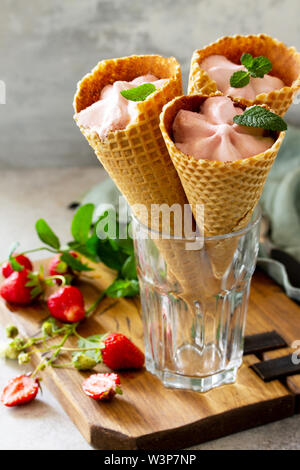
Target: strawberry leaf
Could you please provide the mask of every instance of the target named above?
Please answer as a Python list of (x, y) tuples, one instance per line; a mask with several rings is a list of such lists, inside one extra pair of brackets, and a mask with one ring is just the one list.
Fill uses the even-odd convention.
[[(103, 343), (104, 337), (107, 335), (101, 335), (97, 334), (99, 335), (95, 335), (85, 338), (80, 338), (78, 341), (78, 348), (91, 348), (95, 347), (95, 349), (93, 350), (88, 351), (84, 351), (84, 354), (93, 359), (98, 363), (102, 362), (101, 347), (103, 347)], [(74, 358), (76, 353), (73, 353)]]
[(71, 231), (75, 241), (81, 244), (85, 244), (89, 237), (90, 231), (92, 224), (92, 220), (95, 207), (94, 204), (89, 203), (82, 206), (77, 210), (75, 214), (72, 222)]
[(133, 279), (137, 280), (137, 275), (135, 259), (134, 255), (130, 255), (126, 260), (123, 265), (121, 271), (122, 276), (126, 279)]
[(138, 281), (133, 279), (131, 280), (118, 279), (112, 283), (105, 291), (107, 296), (113, 298), (132, 297), (138, 294), (139, 292), (139, 285)]
[(60, 242), (58, 238), (44, 219), (39, 219), (36, 223), (35, 227), (37, 232), (37, 234), (41, 241), (47, 245), (55, 249), (59, 249), (60, 247)]
[(70, 253), (66, 252), (63, 252), (60, 258), (61, 260), (62, 261), (66, 263), (72, 270), (81, 272), (82, 271), (91, 271), (94, 269), (90, 268), (87, 264), (85, 264), (78, 260), (78, 258), (73, 257)]

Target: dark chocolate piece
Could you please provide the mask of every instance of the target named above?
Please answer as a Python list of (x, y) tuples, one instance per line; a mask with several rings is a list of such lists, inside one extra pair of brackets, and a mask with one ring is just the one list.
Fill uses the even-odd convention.
[(282, 379), (286, 377), (300, 373), (300, 364), (293, 363), (293, 354), (269, 360), (259, 362), (254, 364), (250, 366), (257, 374), (261, 379), (267, 382), (278, 379)]
[(283, 338), (274, 330), (269, 332), (258, 334), (253, 335), (245, 336), (244, 341), (244, 355), (251, 354), (256, 354), (287, 347), (287, 344)]

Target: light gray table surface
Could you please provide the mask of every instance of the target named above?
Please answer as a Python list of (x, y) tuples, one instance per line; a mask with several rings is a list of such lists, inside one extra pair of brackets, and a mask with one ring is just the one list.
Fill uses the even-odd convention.
[[(63, 243), (69, 239), (69, 230), (72, 212), (66, 208), (70, 202), (76, 200), (93, 185), (101, 181), (106, 176), (103, 169), (95, 167), (86, 168), (19, 170), (1, 171), (0, 198), (0, 260), (4, 259), (11, 243), (16, 240), (20, 241), (24, 249), (38, 246), (38, 240), (34, 230), (34, 223), (40, 217), (44, 217), (60, 236)], [(91, 449), (64, 411), (61, 406), (45, 387), (37, 400), (28, 406), (12, 409), (0, 405), (0, 449), (42, 449), (46, 450), (65, 449), (78, 449), (87, 450)], [(203, 444), (192, 448), (201, 450), (210, 449), (300, 449), (300, 415)], [(8, 379), (24, 370), (12, 361), (0, 361), (0, 390), (4, 386)], [(4, 331), (0, 326), (0, 339), (4, 338)]]

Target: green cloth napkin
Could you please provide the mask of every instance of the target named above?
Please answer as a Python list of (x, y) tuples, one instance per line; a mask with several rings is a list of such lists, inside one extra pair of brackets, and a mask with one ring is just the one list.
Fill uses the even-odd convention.
[[(290, 125), (284, 141), (269, 175), (261, 200), (261, 205), (264, 213), (268, 216), (271, 226), (270, 240), (274, 246), (288, 253), (300, 262), (300, 130)], [(260, 248), (258, 264), (267, 271), (269, 275), (281, 285), (289, 296), (300, 301), (300, 289), (293, 287), (290, 283), (283, 265), (277, 261), (273, 260), (266, 256), (263, 244)]]
[[(263, 211), (270, 220), (271, 228), (271, 241), (274, 246), (288, 253), (294, 257), (300, 262), (300, 130), (289, 125), (286, 137), (269, 175), (261, 200)], [(263, 245), (261, 243), (258, 263), (268, 274), (282, 286), (290, 297), (300, 300), (300, 289), (291, 286), (284, 266), (280, 263), (268, 257)], [(95, 218), (102, 212), (105, 206), (111, 204), (117, 206), (120, 193), (111, 179), (109, 178), (103, 182), (92, 188), (84, 198), (82, 203), (93, 202), (97, 207)]]

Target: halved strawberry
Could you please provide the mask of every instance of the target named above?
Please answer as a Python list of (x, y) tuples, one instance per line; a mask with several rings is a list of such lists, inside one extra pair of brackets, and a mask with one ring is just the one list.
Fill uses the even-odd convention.
[(32, 401), (36, 397), (39, 387), (39, 378), (32, 378), (26, 375), (20, 375), (10, 380), (6, 386), (3, 390), (0, 400), (4, 405), (9, 407), (23, 405)]
[(100, 373), (92, 375), (87, 379), (83, 382), (82, 386), (84, 393), (95, 400), (99, 401), (104, 400), (110, 400), (117, 393), (122, 395), (122, 391), (120, 385), (120, 379), (118, 375), (113, 373), (105, 373), (103, 374)]

